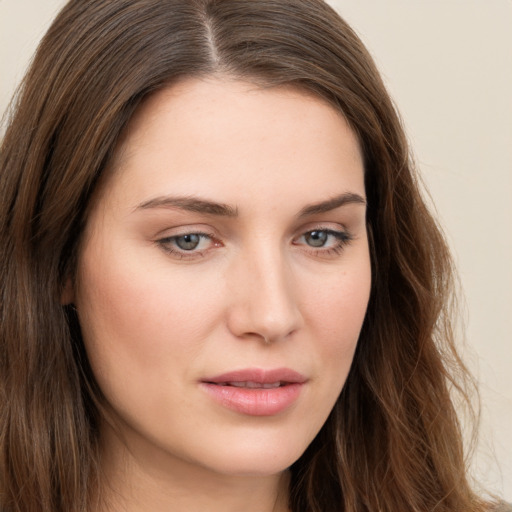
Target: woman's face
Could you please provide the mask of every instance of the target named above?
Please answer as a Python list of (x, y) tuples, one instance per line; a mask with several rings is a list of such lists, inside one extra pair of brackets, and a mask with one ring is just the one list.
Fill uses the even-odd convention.
[(258, 475), (279, 473), (299, 458), (327, 418), (346, 380), (367, 306), (370, 288), (370, 262), (365, 220), (365, 194), (362, 159), (357, 140), (341, 115), (321, 100), (289, 88), (262, 89), (245, 82), (215, 79), (184, 81), (152, 96), (138, 111), (116, 153), (113, 169), (92, 206), (81, 254), (74, 297), (91, 366), (107, 402), (111, 421), (137, 463), (175, 468), (198, 467), (221, 474)]

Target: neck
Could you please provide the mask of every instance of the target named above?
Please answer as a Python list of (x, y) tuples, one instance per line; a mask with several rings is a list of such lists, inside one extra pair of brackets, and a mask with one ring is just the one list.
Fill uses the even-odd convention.
[(100, 479), (100, 506), (98, 512), (174, 512), (240, 512), (288, 512), (288, 495), (289, 475), (287, 471), (270, 475), (237, 475), (223, 474), (176, 457), (167, 457), (148, 451), (146, 447), (140, 452), (119, 439), (111, 430), (104, 436), (101, 466), (102, 473)]

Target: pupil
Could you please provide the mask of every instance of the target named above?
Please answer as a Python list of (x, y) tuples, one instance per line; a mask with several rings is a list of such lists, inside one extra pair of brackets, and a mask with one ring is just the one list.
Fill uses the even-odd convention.
[(313, 231), (306, 235), (306, 240), (308, 244), (309, 245), (315, 247), (320, 247), (324, 246), (327, 240), (328, 234), (324, 231)]
[(189, 251), (195, 249), (199, 244), (200, 240), (200, 236), (197, 234), (188, 234), (186, 235), (180, 236), (176, 238), (176, 244), (180, 249)]

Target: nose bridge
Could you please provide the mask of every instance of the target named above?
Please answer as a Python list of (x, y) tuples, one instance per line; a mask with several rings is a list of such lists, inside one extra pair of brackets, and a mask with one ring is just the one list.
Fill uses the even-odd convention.
[(275, 244), (254, 244), (240, 255), (237, 262), (236, 280), (233, 284), (237, 291), (233, 293), (232, 306), (230, 316), (232, 331), (239, 336), (256, 335), (269, 342), (284, 338), (296, 330), (300, 325), (301, 317), (294, 286), (291, 268), (281, 249)]

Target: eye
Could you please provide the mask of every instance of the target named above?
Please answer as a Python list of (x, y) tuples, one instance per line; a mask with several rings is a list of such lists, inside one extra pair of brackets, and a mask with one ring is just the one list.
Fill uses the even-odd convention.
[(341, 230), (336, 230), (324, 228), (318, 228), (307, 232), (298, 237), (294, 243), (296, 245), (304, 245), (309, 249), (313, 250), (313, 252), (326, 255), (333, 254), (338, 254), (347, 245), (353, 240), (353, 236), (349, 232)]
[(211, 234), (199, 232), (191, 232), (167, 237), (157, 240), (157, 244), (164, 249), (167, 253), (180, 258), (202, 256), (210, 249), (215, 246), (220, 246), (219, 242), (215, 240)]

